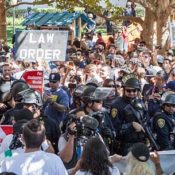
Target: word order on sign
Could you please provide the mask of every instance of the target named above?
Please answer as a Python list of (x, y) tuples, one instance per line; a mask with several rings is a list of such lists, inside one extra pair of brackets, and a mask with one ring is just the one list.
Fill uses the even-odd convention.
[(57, 60), (58, 60), (60, 55), (60, 50), (58, 49), (50, 50), (52, 49), (21, 49), (20, 52), (19, 57), (22, 59), (28, 58), (33, 59), (37, 59), (35, 58), (40, 59), (45, 58), (47, 60), (52, 60), (50, 59)]

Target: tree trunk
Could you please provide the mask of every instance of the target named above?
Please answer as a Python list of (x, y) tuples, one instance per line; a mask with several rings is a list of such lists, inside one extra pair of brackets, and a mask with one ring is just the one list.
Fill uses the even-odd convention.
[(171, 8), (169, 4), (165, 4), (168, 3), (168, 1), (164, 4), (162, 3), (160, 3), (156, 14), (156, 19), (157, 27), (156, 25), (157, 34), (156, 32), (157, 36), (157, 44), (162, 46), (162, 53), (168, 48), (166, 48), (167, 46), (167, 42), (166, 42), (168, 38), (169, 33), (168, 30), (169, 28), (168, 23), (168, 19), (171, 13)]
[(145, 17), (142, 34), (143, 39), (146, 43), (149, 49), (152, 49), (153, 47), (153, 42), (154, 28), (155, 16), (153, 12), (148, 8), (145, 8)]
[(0, 0), (0, 39), (4, 39), (2, 40), (6, 41), (6, 15), (5, 4), (5, 0)]

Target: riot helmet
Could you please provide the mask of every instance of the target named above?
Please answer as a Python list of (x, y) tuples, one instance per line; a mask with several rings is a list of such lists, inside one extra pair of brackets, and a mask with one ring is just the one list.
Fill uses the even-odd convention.
[(17, 94), (25, 90), (30, 88), (28, 84), (23, 80), (17, 80), (14, 82), (13, 83), (11, 87), (11, 92), (12, 98), (13, 96), (15, 101), (20, 101), (20, 96)]
[(131, 88), (140, 90), (141, 87), (140, 84), (139, 80), (136, 78), (131, 78), (127, 80), (126, 80), (123, 85), (124, 88), (128, 87), (126, 88)]
[(164, 98), (166, 99), (162, 101), (162, 105), (167, 104), (171, 104), (175, 105), (175, 94), (169, 94)]
[(95, 91), (97, 87), (91, 85), (87, 86), (87, 87), (84, 91), (82, 95), (82, 96), (84, 103), (87, 103), (85, 104), (90, 103), (92, 102), (92, 96)]
[(21, 95), (22, 98), (21, 103), (28, 104), (34, 104), (38, 106), (42, 106), (42, 100), (41, 96), (38, 92), (33, 89), (30, 88), (30, 89), (25, 90), (17, 94)]

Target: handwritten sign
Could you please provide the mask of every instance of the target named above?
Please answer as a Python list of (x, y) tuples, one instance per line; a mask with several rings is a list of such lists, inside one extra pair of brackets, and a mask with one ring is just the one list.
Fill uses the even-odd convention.
[(44, 30), (29, 30), (27, 31), (18, 31), (16, 32), (15, 41), (15, 46), (16, 50), (15, 57), (18, 60), (23, 60), (28, 61), (45, 59), (47, 61), (65, 61), (66, 55), (67, 44), (68, 36), (68, 31), (64, 31)]
[(43, 75), (44, 77), (43, 71), (31, 70), (32, 71), (28, 71), (24, 72), (24, 74), (22, 76), (25, 81), (30, 85), (30, 87), (36, 90), (42, 94), (43, 92), (43, 85), (44, 79)]

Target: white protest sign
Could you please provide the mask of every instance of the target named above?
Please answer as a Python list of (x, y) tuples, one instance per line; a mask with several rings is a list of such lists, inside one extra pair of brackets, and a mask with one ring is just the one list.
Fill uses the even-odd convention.
[[(109, 2), (113, 5), (118, 6), (116, 7), (121, 7), (125, 8), (127, 3), (127, 0), (109, 0)], [(105, 0), (102, 0), (100, 3), (100, 5), (104, 8), (106, 8)]]
[(68, 31), (64, 31), (44, 30), (29, 30), (27, 31), (18, 31), (16, 32), (15, 43), (15, 50), (16, 50), (15, 54), (15, 58), (19, 60), (31, 61), (34, 60), (41, 60), (43, 59), (47, 61), (65, 61), (66, 55), (67, 44), (68, 36)]

